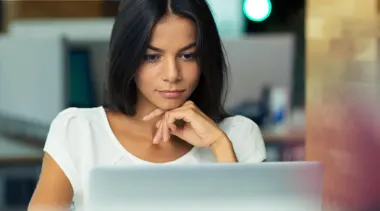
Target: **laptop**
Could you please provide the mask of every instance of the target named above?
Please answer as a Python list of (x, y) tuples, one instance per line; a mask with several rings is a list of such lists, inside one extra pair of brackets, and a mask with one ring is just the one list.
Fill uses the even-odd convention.
[(208, 164), (186, 165), (143, 165), (123, 167), (119, 166), (97, 167), (92, 170), (90, 174), (87, 205), (90, 211), (123, 211), (127, 210), (136, 211), (252, 211), (256, 210), (263, 211), (321, 211), (323, 172), (323, 166), (317, 162), (268, 162), (257, 164)]

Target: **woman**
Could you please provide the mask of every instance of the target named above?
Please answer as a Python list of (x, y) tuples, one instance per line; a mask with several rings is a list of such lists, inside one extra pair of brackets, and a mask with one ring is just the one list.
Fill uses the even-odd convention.
[(83, 208), (83, 191), (87, 183), (89, 170), (98, 165), (126, 165), (160, 163), (185, 164), (216, 162), (262, 162), (265, 158), (265, 149), (261, 134), (256, 124), (247, 118), (240, 116), (227, 117), (222, 106), (224, 80), (226, 75), (226, 64), (219, 35), (211, 13), (205, 0), (123, 0), (114, 24), (111, 38), (107, 82), (108, 102), (107, 106), (87, 109), (69, 108), (60, 113), (52, 123), (46, 143), (41, 176), (29, 207), (30, 211), (45, 208), (60, 207), (67, 209), (73, 199), (77, 211)]

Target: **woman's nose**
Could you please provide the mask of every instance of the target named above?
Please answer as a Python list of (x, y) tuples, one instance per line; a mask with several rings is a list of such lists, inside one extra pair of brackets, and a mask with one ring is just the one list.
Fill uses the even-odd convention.
[(163, 61), (165, 62), (163, 73), (163, 80), (167, 82), (174, 83), (176, 83), (181, 80), (180, 68), (178, 66), (176, 59), (171, 57), (172, 58), (167, 58)]

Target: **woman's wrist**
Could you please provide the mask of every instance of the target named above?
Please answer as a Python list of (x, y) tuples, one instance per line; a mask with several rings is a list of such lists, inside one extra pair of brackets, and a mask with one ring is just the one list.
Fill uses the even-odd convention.
[(233, 147), (232, 143), (228, 137), (224, 132), (223, 135), (210, 146), (211, 149), (217, 162), (224, 163), (232, 163), (237, 162), (237, 160)]

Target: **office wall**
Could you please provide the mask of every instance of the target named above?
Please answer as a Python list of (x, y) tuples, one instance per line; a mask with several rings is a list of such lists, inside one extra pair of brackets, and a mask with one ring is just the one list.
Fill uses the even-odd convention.
[(104, 18), (100, 19), (58, 19), (60, 20), (43, 19), (19, 20), (10, 22), (8, 25), (8, 36), (16, 36), (34, 38), (52, 37), (62, 36), (69, 40), (74, 42), (79, 41), (83, 42), (86, 41), (99, 41), (108, 40), (111, 34), (113, 23), (113, 18)]
[(61, 37), (40, 38), (18, 37), (12, 37), (4, 36), (0, 38), (0, 114), (23, 119), (40, 124), (49, 125), (51, 121), (58, 112), (64, 108), (65, 103), (64, 94), (64, 63), (65, 57), (64, 44)]
[(294, 56), (294, 37), (290, 34), (267, 34), (263, 35), (256, 35), (239, 39), (227, 39), (223, 41), (228, 59), (230, 64), (230, 73), (231, 83), (229, 92), (226, 103), (226, 108), (230, 108), (241, 102), (254, 99), (256, 100), (260, 95), (263, 86), (270, 85), (286, 89), (289, 93), (292, 85), (293, 58)]

